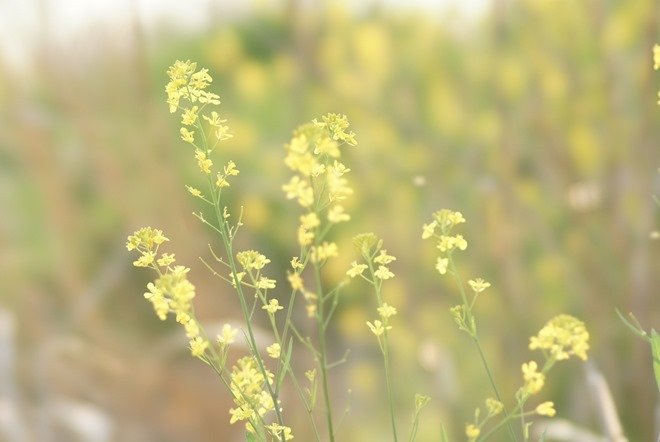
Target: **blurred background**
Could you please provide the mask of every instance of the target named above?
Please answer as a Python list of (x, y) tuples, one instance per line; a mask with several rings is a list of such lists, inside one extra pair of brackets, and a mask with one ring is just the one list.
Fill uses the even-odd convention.
[[(658, 42), (659, 3), (652, 0), (502, 0), (423, 2), (251, 1), (99, 1), (3, 0), (0, 7), (0, 441), (241, 441), (242, 425), (228, 426), (230, 398), (208, 367), (188, 355), (182, 330), (170, 321), (161, 323), (141, 295), (153, 274), (130, 265), (135, 258), (125, 250), (126, 236), (146, 224), (163, 229), (179, 262), (193, 268), (189, 277), (197, 288), (196, 310), (210, 329), (225, 322), (240, 324), (239, 306), (231, 289), (213, 277), (197, 260), (219, 241), (190, 213), (201, 209), (183, 185), (202, 185), (192, 151), (178, 138), (179, 118), (169, 114), (165, 100), (166, 68), (177, 59), (190, 59), (209, 69), (234, 138), (221, 146), (216, 163), (232, 159), (240, 169), (227, 204), (245, 210), (241, 246), (258, 249), (272, 259), (269, 274), (287, 294), (285, 272), (294, 254), (298, 209), (279, 188), (288, 179), (283, 148), (295, 127), (328, 112), (346, 113), (360, 145), (345, 151), (355, 193), (347, 208), (354, 220), (333, 232), (343, 256), (328, 266), (328, 283), (341, 280), (355, 256), (349, 239), (368, 230), (384, 238), (397, 277), (385, 285), (385, 300), (399, 309), (391, 336), (400, 431), (407, 435), (415, 392), (433, 397), (421, 417), (419, 441), (437, 441), (442, 423), (453, 440), (464, 440), (464, 426), (491, 391), (472, 342), (456, 328), (447, 309), (461, 301), (455, 284), (435, 271), (435, 245), (421, 240), (421, 227), (440, 207), (461, 211), (469, 222), (460, 227), (470, 246), (456, 257), (463, 279), (482, 277), (493, 284), (479, 299), (476, 312), (487, 357), (509, 404), (521, 382), (520, 364), (541, 357), (527, 350), (529, 339), (553, 316), (564, 312), (583, 319), (591, 334), (590, 367), (603, 372), (626, 435), (632, 441), (652, 440), (657, 434), (657, 395), (649, 346), (626, 329), (614, 311), (633, 312), (647, 330), (660, 328), (659, 212), (652, 195), (660, 195), (658, 72), (653, 71), (652, 46)], [(338, 417), (351, 402), (339, 436), (346, 441), (389, 440), (380, 354), (364, 322), (374, 317), (375, 300), (365, 285), (355, 280), (343, 293), (331, 344), (338, 359), (350, 348), (349, 362), (332, 371)], [(590, 386), (583, 362), (569, 361), (555, 366), (539, 399), (554, 401), (560, 418), (596, 434), (604, 434), (599, 400)], [(296, 424), (306, 418), (287, 407), (297, 440), (312, 440)]]

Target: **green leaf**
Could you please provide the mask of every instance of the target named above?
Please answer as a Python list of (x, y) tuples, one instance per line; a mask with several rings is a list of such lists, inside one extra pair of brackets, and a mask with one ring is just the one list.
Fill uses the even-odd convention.
[(440, 442), (449, 442), (449, 439), (446, 433), (446, 431), (444, 425), (441, 426)]
[(660, 392), (660, 336), (655, 329), (651, 329), (651, 341), (652, 349), (653, 365), (656, 382)]

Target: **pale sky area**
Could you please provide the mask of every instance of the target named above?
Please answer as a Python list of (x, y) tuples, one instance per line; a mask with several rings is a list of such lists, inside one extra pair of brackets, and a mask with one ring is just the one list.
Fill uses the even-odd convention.
[[(0, 0), (0, 58), (13, 69), (23, 70), (30, 67), (34, 43), (41, 38), (47, 38), (50, 44), (65, 45), (85, 39), (87, 35), (102, 35), (111, 38), (115, 35), (117, 44), (121, 44), (121, 32), (130, 26), (132, 16), (137, 13), (147, 33), (161, 25), (183, 30), (209, 26), (211, 20), (225, 15), (229, 18), (247, 14), (257, 9), (276, 8), (284, 4), (285, 0), (143, 0)], [(431, 13), (438, 13), (453, 8), (462, 15), (471, 16), (478, 15), (491, 0), (354, 0), (343, 2), (357, 10), (378, 4), (392, 8), (419, 8)], [(298, 0), (306, 6), (316, 4), (314, 0)], [(214, 15), (208, 14), (213, 9)]]

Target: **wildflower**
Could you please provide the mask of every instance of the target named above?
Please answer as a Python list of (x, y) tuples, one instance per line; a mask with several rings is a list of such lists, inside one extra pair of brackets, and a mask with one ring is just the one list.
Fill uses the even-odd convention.
[(381, 248), (380, 252), (379, 256), (378, 256), (374, 258), (374, 262), (379, 264), (386, 265), (390, 263), (391, 262), (396, 260), (396, 258), (387, 254), (387, 250)]
[(263, 276), (257, 281), (256, 287), (260, 289), (272, 289), (276, 287), (276, 280), (270, 279)]
[(350, 220), (350, 216), (343, 211), (345, 210), (343, 206), (339, 204), (336, 204), (330, 208), (327, 215), (327, 218), (330, 223), (336, 224), (341, 222), (345, 222)]
[(454, 242), (456, 247), (463, 251), (466, 250), (467, 246), (467, 242), (462, 235), (459, 234), (454, 237)]
[(486, 407), (488, 411), (489, 416), (494, 416), (502, 412), (503, 408), (503, 403), (493, 398), (487, 398), (486, 401)]
[(324, 242), (320, 245), (312, 249), (312, 260), (316, 262), (320, 262), (326, 260), (331, 257), (334, 257), (338, 255), (338, 249), (336, 243), (332, 242)]
[(308, 207), (312, 205), (314, 201), (314, 197), (313, 190), (306, 181), (301, 180), (298, 175), (292, 177), (288, 184), (283, 185), (282, 188), (286, 193), (287, 199), (297, 198), (299, 204), (303, 207)]
[(303, 290), (303, 280), (300, 275), (299, 273), (295, 272), (287, 274), (287, 278), (293, 290), (299, 291), (298, 290)]
[(479, 428), (473, 424), (468, 424), (466, 427), (466, 434), (470, 442), (475, 441), (478, 436), (479, 436), (481, 432)]
[(654, 71), (660, 69), (660, 45), (656, 44), (655, 44), (653, 48), (654, 67)]
[(211, 168), (213, 164), (212, 160), (208, 159), (205, 153), (198, 149), (195, 152), (195, 157), (198, 161), (198, 164), (200, 168), (204, 173), (209, 174), (211, 173), (210, 167)]
[(312, 231), (310, 231), (303, 226), (302, 225), (298, 227), (298, 240), (299, 244), (303, 246), (311, 244), (313, 240), (315, 235)]
[(540, 391), (544, 385), (545, 379), (545, 375), (537, 371), (538, 367), (536, 361), (529, 361), (531, 362), (522, 364), (522, 370), (525, 383), (524, 388), (523, 386), (524, 391), (530, 394), (534, 394)]
[(382, 280), (386, 280), (391, 278), (395, 276), (388, 268), (382, 265), (380, 265), (378, 269), (374, 272), (374, 276)]
[(555, 415), (556, 414), (556, 410), (554, 408), (554, 403), (550, 401), (541, 404), (537, 406), (535, 410), (537, 414), (544, 416), (548, 416), (551, 417)]
[(270, 357), (275, 359), (279, 358), (281, 350), (280, 344), (278, 343), (274, 343), (266, 348), (267, 353)]
[(200, 197), (202, 196), (201, 191), (198, 189), (190, 186), (186, 186), (187, 189), (193, 196)]
[(182, 124), (186, 125), (187, 126), (193, 125), (197, 120), (197, 116), (198, 106), (194, 106), (191, 108), (185, 108), (182, 114)]
[(357, 276), (362, 274), (368, 267), (368, 266), (363, 264), (359, 264), (358, 265), (356, 261), (351, 262), (351, 267), (352, 268), (347, 271), (347, 275), (353, 278)]
[(198, 336), (190, 340), (190, 348), (191, 352), (194, 357), (199, 357), (203, 356), (209, 344), (206, 340), (199, 336)]
[(438, 257), (437, 260), (435, 268), (437, 269), (439, 273), (443, 275), (447, 272), (448, 264), (449, 263), (448, 258), (444, 258)]
[(217, 335), (217, 341), (220, 346), (224, 347), (230, 344), (234, 343), (238, 330), (231, 327), (231, 325), (226, 323), (223, 326), (221, 333)]
[(353, 239), (353, 245), (363, 256), (367, 257), (371, 256), (371, 251), (375, 246), (377, 250), (381, 247), (382, 243), (376, 235), (370, 232), (356, 235)]
[(267, 426), (266, 427), (277, 440), (281, 440), (281, 434), (284, 434), (285, 440), (289, 440), (294, 438), (291, 428), (274, 423)]
[(397, 314), (397, 312), (396, 308), (391, 306), (386, 303), (382, 303), (384, 304), (377, 309), (377, 310), (382, 319), (386, 319)]
[[(273, 399), (264, 389), (266, 382), (272, 384), (273, 380), (273, 374), (266, 370), (266, 378), (253, 357), (247, 356), (237, 360), (236, 365), (232, 367), (230, 386), (237, 407), (229, 410), (231, 416), (230, 423), (232, 424), (240, 420), (254, 421), (267, 412), (274, 410), (275, 405)], [(248, 422), (246, 425), (247, 431), (255, 431)]]
[(589, 348), (589, 334), (583, 322), (569, 315), (561, 314), (551, 320), (539, 331), (538, 335), (531, 338), (529, 348), (546, 350), (557, 360), (568, 359), (571, 355), (575, 355), (583, 360), (587, 359), (586, 353)]
[(276, 299), (271, 299), (267, 305), (262, 306), (262, 309), (267, 310), (269, 314), (275, 314), (278, 310), (282, 310), (284, 307), (280, 305), (279, 306), (279, 301)]
[(475, 279), (477, 280), (469, 280), (468, 282), (471, 287), (475, 293), (479, 293), (483, 291), (487, 288), (491, 286), (491, 284), (487, 282), (480, 278)]
[(320, 221), (315, 211), (307, 214), (300, 216), (300, 221), (301, 225), (307, 230), (311, 230), (320, 225)]
[(147, 251), (149, 252), (144, 252), (137, 260), (132, 263), (136, 267), (148, 267), (154, 262), (155, 258), (155, 252), (151, 251)]
[(389, 330), (393, 327), (389, 326), (385, 327), (381, 321), (380, 320), (376, 320), (372, 323), (368, 321), (367, 320), (367, 325), (375, 336), (380, 336), (386, 331), (384, 330)]
[(249, 250), (237, 253), (236, 257), (239, 262), (246, 271), (251, 269), (258, 270), (262, 269), (267, 264), (271, 262), (268, 258), (256, 251), (252, 250)]
[(129, 251), (136, 249), (143, 251), (150, 251), (164, 242), (169, 241), (169, 239), (164, 236), (162, 230), (157, 229), (153, 229), (150, 227), (144, 227), (135, 232), (133, 235), (129, 236), (126, 246)]
[(183, 127), (180, 129), (181, 139), (185, 141), (192, 144), (194, 143), (194, 131), (191, 131)]
[(437, 223), (438, 222), (434, 221), (426, 225), (425, 223), (423, 226), (423, 230), (422, 239), (427, 239), (433, 236)]

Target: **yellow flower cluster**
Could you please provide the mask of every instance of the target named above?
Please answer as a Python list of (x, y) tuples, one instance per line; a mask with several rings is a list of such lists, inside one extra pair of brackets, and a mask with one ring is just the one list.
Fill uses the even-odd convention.
[(231, 416), (230, 421), (231, 424), (241, 421), (246, 421), (246, 429), (253, 434), (256, 430), (255, 425), (266, 412), (274, 410), (275, 405), (271, 396), (264, 388), (267, 382), (272, 385), (274, 376), (266, 369), (267, 379), (259, 368), (258, 364), (254, 357), (250, 356), (246, 356), (237, 360), (236, 365), (232, 367), (230, 387), (235, 403), (238, 406), (229, 410)]
[(589, 348), (589, 334), (583, 322), (570, 315), (561, 314), (551, 320), (539, 331), (538, 335), (531, 338), (529, 348), (533, 350), (540, 349), (548, 352), (556, 361), (567, 359), (573, 354), (583, 360), (587, 360), (587, 351)]
[[(444, 255), (438, 257), (436, 263), (436, 269), (441, 274), (446, 274), (449, 263), (448, 255), (452, 253), (455, 249), (466, 250), (468, 244), (461, 234), (451, 235), (452, 229), (457, 225), (465, 222), (465, 219), (460, 212), (455, 212), (447, 209), (443, 209), (432, 214), (434, 219), (431, 223), (423, 225), (422, 239), (427, 239), (433, 237), (437, 239), (437, 247)], [(436, 233), (437, 228), (440, 232)]]
[(301, 223), (301, 232), (298, 237), (302, 245), (310, 245), (314, 237), (313, 230), (320, 224), (319, 215), (322, 215), (332, 224), (348, 221), (350, 217), (344, 210), (341, 202), (354, 192), (343, 176), (351, 170), (339, 161), (342, 145), (347, 144), (352, 146), (356, 145), (355, 134), (347, 131), (349, 124), (346, 117), (335, 114), (328, 114), (319, 121), (315, 120), (296, 129), (290, 143), (285, 146), (287, 154), (284, 162), (295, 174), (288, 183), (282, 186), (288, 199), (296, 199), (299, 204), (308, 211)]
[[(261, 275), (261, 270), (271, 261), (262, 254), (253, 250), (248, 250), (237, 253), (236, 258), (244, 270), (236, 275), (239, 283), (258, 289), (271, 289), (276, 287), (276, 281)], [(230, 272), (230, 280), (235, 287), (237, 282), (233, 280), (233, 276)], [(244, 282), (243, 280), (246, 274), (248, 275), (249, 282)]]
[(291, 428), (274, 423), (267, 426), (266, 427), (276, 439), (281, 440), (281, 435), (283, 434), (286, 441), (290, 440), (294, 438)]
[(503, 403), (493, 398), (487, 398), (485, 402), (486, 406), (487, 414), (484, 418), (481, 418), (481, 409), (477, 408), (475, 411), (475, 419), (474, 423), (467, 424), (465, 430), (466, 436), (468, 437), (468, 441), (476, 441), (481, 434), (481, 430), (488, 421), (502, 412), (504, 408)]
[[(195, 147), (195, 157), (202, 172), (208, 175), (212, 173), (213, 162), (209, 157), (217, 142), (231, 138), (228, 127), (223, 124), (227, 121), (222, 119), (215, 110), (207, 114), (202, 113), (208, 105), (220, 105), (219, 95), (205, 91), (212, 81), (207, 69), (201, 69), (197, 72), (197, 64), (189, 61), (184, 62), (177, 60), (167, 71), (170, 80), (165, 89), (170, 112), (181, 111), (181, 125), (180, 132), (182, 140)], [(230, 160), (222, 172), (217, 172), (216, 183), (217, 187), (221, 188), (229, 186), (228, 177), (236, 175), (240, 172)], [(202, 126), (202, 120), (206, 122), (210, 128), (209, 134), (215, 138), (215, 144), (208, 145), (206, 129)], [(188, 190), (195, 196), (203, 198), (199, 190), (188, 186)], [(196, 129), (201, 135), (202, 142), (199, 146), (196, 142)]]
[(187, 280), (189, 269), (183, 266), (173, 266), (175, 259), (173, 254), (162, 253), (157, 259), (159, 246), (168, 240), (161, 230), (144, 227), (128, 237), (127, 250), (138, 250), (141, 254), (140, 258), (133, 263), (137, 267), (148, 267), (154, 269), (159, 275), (158, 279), (147, 284), (148, 292), (144, 293), (145, 298), (151, 302), (155, 312), (161, 320), (165, 320), (168, 313), (174, 313), (177, 322), (183, 325), (187, 335), (192, 355), (196, 357), (202, 357), (210, 344), (201, 334), (199, 323), (194, 317), (192, 309), (192, 301), (195, 295), (195, 286)]

